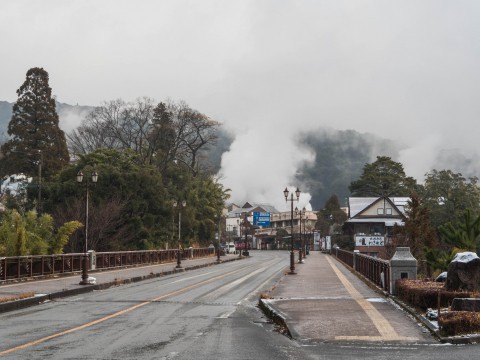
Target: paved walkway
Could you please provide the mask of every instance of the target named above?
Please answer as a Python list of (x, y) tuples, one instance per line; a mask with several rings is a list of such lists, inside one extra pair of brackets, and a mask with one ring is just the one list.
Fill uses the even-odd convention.
[(333, 257), (317, 252), (311, 252), (302, 264), (296, 264), (296, 275), (285, 275), (271, 292), (270, 299), (265, 301), (266, 305), (284, 320), (293, 338), (304, 341), (357, 341), (380, 342), (413, 342), (418, 343), (435, 342), (427, 330), (415, 322), (408, 314), (382, 295), (374, 291)]

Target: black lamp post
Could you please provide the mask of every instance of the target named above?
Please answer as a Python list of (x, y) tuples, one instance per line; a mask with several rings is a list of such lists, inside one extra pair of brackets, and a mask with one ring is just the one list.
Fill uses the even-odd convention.
[(38, 198), (37, 213), (40, 214), (42, 213), (42, 206), (41, 208), (42, 196), (41, 194), (42, 190), (42, 168), (43, 158), (43, 154), (41, 150), (38, 150), (40, 157), (38, 163)]
[(303, 256), (305, 260), (307, 256), (307, 244), (309, 240), (309, 238), (308, 234), (306, 230), (306, 226), (307, 222), (306, 221), (308, 217), (307, 213), (306, 215), (306, 210), (304, 207), (305, 212), (304, 213), (305, 215), (303, 221)]
[(172, 206), (172, 226), (171, 239), (170, 237), (171, 242), (170, 244), (166, 246), (166, 250), (168, 250), (170, 246), (173, 250), (174, 246), (175, 228), (175, 213), (177, 205), (177, 201), (175, 200), (171, 200)]
[[(238, 244), (240, 244), (242, 233), (241, 234), (242, 228), (242, 224), (244, 223), (239, 221), (241, 220), (237, 219), (237, 221), (239, 233), (238, 236), (239, 234)], [(239, 246), (239, 258), (242, 258), (242, 250)]]
[(306, 210), (305, 207), (301, 210), (300, 210), (297, 208), (295, 208), (295, 213), (300, 216), (299, 225), (300, 243), (299, 254), (299, 258), (298, 263), (303, 263), (302, 252), (303, 252), (303, 248), (302, 229), (302, 218), (305, 214)]
[(295, 190), (296, 199), (294, 199), (294, 195), (293, 193), (289, 194), (291, 195), (290, 199), (288, 199), (289, 192), (288, 188), (285, 188), (284, 193), (285, 198), (286, 202), (290, 201), (291, 203), (291, 242), (290, 263), (290, 270), (289, 274), (295, 274), (294, 249), (293, 228), (293, 202), (295, 201), (299, 201), (300, 191), (297, 186), (296, 192)]
[[(85, 227), (84, 234), (85, 232), (84, 247), (84, 252), (82, 264), (82, 278), (79, 284), (82, 285), (86, 285), (90, 284), (88, 274), (88, 229), (89, 207), (89, 183), (88, 178), (86, 178), (85, 187)], [(83, 171), (79, 171), (76, 177), (77, 183), (82, 184), (84, 176), (82, 172)], [(91, 175), (91, 183), (96, 184), (98, 179), (98, 175), (94, 170)]]
[(218, 227), (218, 232), (217, 237), (218, 235), (217, 253), (217, 263), (219, 263), (221, 262), (220, 255), (220, 250), (221, 236), (222, 232), (221, 229), (222, 217), (219, 218)]
[(248, 230), (247, 232), (248, 226), (248, 219), (247, 217), (248, 213), (245, 213), (244, 222), (244, 233), (245, 238), (244, 243), (245, 246), (244, 253), (245, 256), (249, 256), (248, 245)]
[[(178, 244), (177, 259), (177, 263), (176, 268), (182, 268), (181, 263), (181, 212), (182, 208), (186, 207), (186, 202), (187, 201), (183, 200), (180, 207), (179, 206), (179, 211), (178, 230)], [(173, 206), (175, 207), (177, 206), (177, 202), (175, 201), (174, 200)]]

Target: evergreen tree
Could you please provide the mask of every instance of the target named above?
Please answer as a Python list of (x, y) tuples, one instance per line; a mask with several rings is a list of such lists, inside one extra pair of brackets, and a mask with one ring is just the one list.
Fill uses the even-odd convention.
[(438, 229), (441, 226), (449, 222), (455, 223), (463, 221), (464, 214), (467, 209), (471, 209), (475, 213), (480, 212), (480, 189), (478, 185), (478, 180), (475, 176), (467, 179), (460, 173), (455, 173), (450, 170), (433, 170), (426, 175), (424, 188), (422, 195), (431, 211), (431, 217), (433, 226)]
[(440, 238), (441, 240), (440, 244), (434, 248), (425, 248), (425, 257), (427, 262), (432, 268), (442, 271), (446, 271), (450, 262), (451, 262), (457, 253), (467, 251), (480, 252), (480, 216), (475, 214), (469, 209), (464, 212), (462, 221), (450, 222), (439, 227)]
[(49, 85), (49, 74), (42, 68), (32, 68), (27, 72), (25, 81), (17, 91), (18, 98), (13, 107), (12, 117), (8, 126), (8, 133), (11, 138), (1, 147), (1, 151), (4, 156), (0, 164), (0, 171), (1, 175), (17, 173), (23, 173), (30, 176), (36, 176), (39, 169), (39, 162), (41, 162), (42, 175), (47, 178), (56, 173), (70, 161), (64, 132), (59, 127), (59, 119), (56, 109), (55, 101), (52, 97)]
[(480, 216), (474, 215), (470, 209), (467, 209), (463, 216), (463, 222), (454, 223), (450, 222), (439, 227), (439, 231), (442, 239), (445, 243), (462, 251), (467, 251), (478, 252), (480, 249)]
[(153, 144), (152, 151), (156, 155), (158, 167), (162, 172), (165, 171), (169, 163), (174, 160), (175, 154), (175, 145), (177, 141), (176, 136), (175, 125), (171, 114), (164, 103), (159, 103), (153, 111), (153, 127), (152, 131), (149, 135), (150, 142)]
[(396, 196), (409, 196), (417, 187), (415, 179), (406, 176), (402, 164), (394, 161), (390, 157), (382, 156), (377, 156), (377, 160), (370, 164), (365, 164), (361, 177), (356, 181), (351, 182), (349, 189), (351, 192), (352, 196), (365, 197)]
[(326, 202), (324, 208), (317, 213), (317, 219), (316, 229), (319, 229), (322, 235), (323, 236), (328, 235), (332, 235), (335, 226), (342, 226), (347, 219), (347, 214), (341, 209), (337, 194), (333, 194)]
[[(436, 248), (438, 244), (436, 232), (431, 222), (429, 209), (422, 198), (416, 193), (412, 193), (405, 211), (405, 226), (395, 226), (394, 230), (395, 234), (395, 239), (394, 246), (409, 246), (412, 254), (418, 261), (425, 260), (425, 252)], [(428, 271), (425, 269), (420, 269), (423, 271)], [(394, 250), (392, 248), (392, 256)]]

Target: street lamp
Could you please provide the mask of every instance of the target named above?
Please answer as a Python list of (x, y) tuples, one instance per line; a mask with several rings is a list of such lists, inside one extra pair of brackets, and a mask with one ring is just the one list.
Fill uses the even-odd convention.
[(302, 210), (300, 210), (297, 208), (295, 208), (295, 213), (300, 216), (299, 227), (300, 241), (299, 258), (298, 263), (303, 263), (302, 254), (303, 249), (302, 228), (302, 218), (305, 214), (306, 210), (304, 206)]
[(247, 229), (248, 221), (247, 215), (249, 214), (246, 212), (245, 212), (244, 217), (244, 234), (245, 238), (244, 243), (245, 246), (243, 247), (245, 248), (244, 253), (245, 256), (249, 256), (248, 247), (248, 233)]
[[(89, 215), (88, 217), (89, 211), (89, 181), (86, 177), (85, 186), (85, 228), (84, 232), (85, 236), (84, 243), (84, 252), (82, 264), (82, 278), (79, 284), (82, 285), (88, 285), (94, 282), (89, 282), (88, 271), (88, 221)], [(83, 183), (83, 179), (84, 175), (83, 175), (82, 171), (79, 171), (76, 176), (76, 180), (79, 184)], [(96, 184), (98, 179), (98, 175), (96, 171), (93, 171), (91, 175), (91, 183)]]
[[(305, 260), (308, 254), (307, 251), (307, 244), (309, 240), (309, 236), (306, 230), (306, 228), (308, 216), (305, 211), (305, 215), (303, 221), (303, 256)], [(305, 207), (304, 210), (306, 210)]]
[(38, 150), (40, 157), (38, 163), (38, 198), (37, 213), (40, 215), (42, 211), (41, 205), (42, 197), (41, 193), (42, 189), (42, 168), (43, 158), (43, 154), (41, 150)]
[[(242, 235), (241, 230), (242, 232), (242, 226), (243, 222), (241, 223), (240, 224), (240, 219), (237, 219), (238, 231), (238, 244), (240, 244), (240, 240)], [(243, 249), (239, 248), (239, 258), (242, 258), (242, 250)]]
[(221, 234), (222, 233), (221, 231), (222, 217), (219, 217), (218, 227), (218, 231), (217, 236), (218, 236), (217, 253), (217, 263), (220, 263), (221, 261), (220, 256), (220, 252)]
[[(177, 260), (177, 264), (176, 268), (182, 268), (181, 263), (181, 209), (185, 207), (186, 207), (186, 202), (184, 199), (181, 204), (181, 207), (179, 207), (179, 211), (178, 230), (178, 245)], [(177, 207), (177, 203), (175, 200), (172, 206)]]
[(288, 188), (285, 188), (284, 193), (285, 198), (286, 202), (290, 201), (291, 203), (291, 242), (290, 263), (290, 270), (289, 274), (295, 274), (294, 254), (294, 250), (293, 229), (293, 202), (295, 201), (299, 202), (300, 191), (297, 186), (296, 192), (295, 190), (296, 199), (294, 199), (294, 195), (293, 193), (289, 194), (292, 196), (288, 200), (289, 192)]
[[(175, 209), (177, 206), (177, 201), (175, 200), (171, 200), (172, 204), (172, 227), (171, 236), (170, 241), (171, 239), (171, 245), (173, 249), (174, 245), (175, 226)], [(167, 243), (166, 250), (168, 250), (168, 245)]]

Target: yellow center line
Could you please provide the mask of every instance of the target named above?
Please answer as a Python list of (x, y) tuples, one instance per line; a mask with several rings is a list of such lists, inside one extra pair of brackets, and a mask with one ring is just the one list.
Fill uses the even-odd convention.
[(335, 273), (351, 296), (365, 312), (377, 329), (381, 336), (336, 336), (335, 339), (342, 340), (369, 340), (373, 341), (394, 340), (414, 340), (417, 338), (399, 336), (395, 330), (384, 316), (367, 300), (360, 293), (349, 281), (337, 267), (329, 257), (325, 257)]
[(45, 342), (52, 339), (78, 331), (98, 324), (106, 321), (134, 310), (144, 306), (171, 296), (187, 291), (191, 289), (227, 276), (245, 270), (242, 268), (237, 270), (217, 276), (213, 278), (202, 281), (169, 293), (155, 298), (151, 300), (143, 302), (133, 306), (117, 312), (96, 320), (79, 326), (74, 328), (53, 334), (48, 336), (19, 346), (8, 349), (0, 352), (0, 356), (1, 356)]

